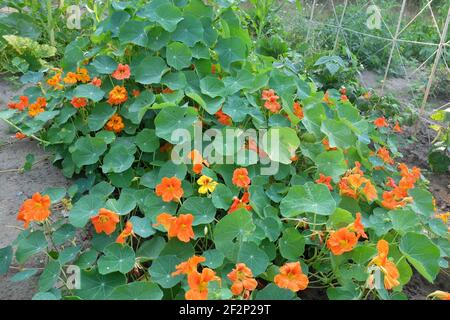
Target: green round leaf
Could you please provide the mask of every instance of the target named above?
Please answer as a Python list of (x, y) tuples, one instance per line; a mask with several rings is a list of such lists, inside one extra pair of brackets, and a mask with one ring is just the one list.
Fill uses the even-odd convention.
[(105, 248), (104, 253), (105, 255), (99, 258), (98, 263), (99, 274), (109, 274), (118, 271), (125, 274), (132, 270), (134, 266), (135, 260), (135, 254), (132, 248), (126, 245), (119, 244), (117, 243), (113, 243)]
[(191, 65), (192, 53), (188, 46), (182, 43), (178, 42), (173, 42), (167, 46), (166, 53), (166, 57), (168, 65), (178, 70), (189, 67)]
[(336, 207), (336, 203), (327, 187), (322, 184), (316, 184), (308, 182), (304, 185), (296, 185), (291, 187), (286, 197), (281, 201), (280, 210), (281, 214), (286, 217), (293, 217), (303, 213), (311, 212), (321, 215), (331, 215), (334, 211)]
[(109, 298), (109, 299), (114, 300), (161, 300), (163, 296), (163, 293), (159, 287), (159, 286), (154, 283), (145, 281), (138, 282), (134, 282), (119, 286), (115, 288)]

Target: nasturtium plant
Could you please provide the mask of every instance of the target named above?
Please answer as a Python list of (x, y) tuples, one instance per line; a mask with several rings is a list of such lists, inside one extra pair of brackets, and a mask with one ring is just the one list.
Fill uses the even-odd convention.
[[(432, 283), (449, 256), (448, 214), (436, 212), (433, 198), (419, 169), (396, 162), (397, 152), (390, 152), (396, 132), (385, 118), (369, 118), (354, 107), (345, 95), (332, 90), (325, 93), (291, 69), (257, 53), (236, 9), (226, 1), (153, 1), (130, 1), (133, 5), (114, 6), (91, 37), (80, 37), (67, 47), (60, 66), (48, 70), (45, 81), (27, 89), (0, 114), (0, 118), (13, 125), (21, 135), (37, 140), (54, 155), (54, 162), (74, 184), (68, 189), (39, 190), (19, 208), (17, 219), (24, 223), (24, 230), (13, 244), (0, 250), (0, 273), (6, 273), (15, 260), (21, 271), (13, 276), (12, 281), (24, 281), (38, 272), (25, 266), (31, 257), (47, 252), (47, 264), (40, 276), (36, 298), (113, 299), (298, 299), (298, 291), (308, 290), (312, 282), (325, 288), (329, 299), (381, 298), (394, 299), (401, 297), (414, 269)], [(63, 208), (69, 215), (56, 215), (56, 207)]]

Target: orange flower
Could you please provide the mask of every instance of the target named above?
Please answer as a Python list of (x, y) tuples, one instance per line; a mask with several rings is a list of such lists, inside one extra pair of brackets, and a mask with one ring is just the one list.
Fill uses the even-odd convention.
[(184, 193), (182, 186), (181, 180), (180, 180), (176, 177), (172, 177), (170, 178), (164, 177), (159, 185), (156, 186), (156, 194), (161, 197), (162, 197), (163, 201), (168, 202), (172, 201), (179, 202)]
[(450, 300), (450, 293), (448, 292), (441, 291), (437, 290), (427, 296), (427, 298), (443, 300)]
[(108, 131), (112, 131), (116, 133), (120, 133), (125, 127), (121, 116), (117, 114), (114, 114), (105, 125), (105, 129)]
[(279, 268), (280, 273), (274, 277), (274, 281), (277, 286), (281, 288), (285, 288), (295, 292), (306, 289), (308, 285), (309, 281), (307, 276), (302, 272), (300, 262), (291, 262), (286, 264)]
[(167, 142), (165, 143), (160, 147), (159, 151), (162, 153), (168, 152), (173, 149), (173, 145)]
[(251, 269), (247, 267), (244, 263), (237, 263), (236, 266), (227, 276), (233, 283), (231, 287), (231, 292), (235, 295), (241, 295), (244, 291), (247, 295), (251, 291), (255, 290), (257, 286), (257, 281), (253, 277)]
[(358, 199), (362, 195), (370, 202), (377, 199), (377, 191), (375, 187), (371, 182), (371, 181), (363, 176), (364, 174), (360, 168), (359, 162), (355, 162), (355, 167), (347, 172), (344, 177), (342, 177), (338, 185), (339, 186), (340, 194), (354, 199)]
[(8, 103), (8, 108), (11, 109), (16, 109), (20, 111), (22, 111), (27, 107), (29, 106), (29, 100), (27, 96), (20, 96), (19, 98), (19, 102), (17, 103), (12, 102)]
[(344, 103), (349, 101), (348, 97), (344, 94), (342, 94), (340, 98), (343, 103), (344, 101)]
[(53, 77), (48, 79), (47, 82), (47, 83), (49, 86), (54, 88), (54, 90), (58, 90), (63, 88), (63, 86), (61, 83), (61, 73), (56, 73)]
[(404, 132), (403, 131), (398, 122), (396, 122), (394, 127), (393, 128), (394, 132), (400, 133)]
[(263, 158), (267, 157), (267, 153), (263, 150), (259, 148), (256, 141), (250, 138), (249, 137), (245, 144), (244, 148), (256, 152), (259, 156), (259, 157)]
[(323, 100), (321, 101), (325, 102), (328, 106), (330, 106), (334, 105), (334, 102), (331, 101), (329, 95), (328, 90), (324, 95)]
[(192, 225), (194, 218), (193, 214), (181, 214), (177, 217), (171, 215), (167, 213), (162, 213), (156, 217), (157, 223), (155, 226), (161, 225), (165, 228), (168, 233), (169, 238), (177, 237), (180, 241), (184, 242), (188, 242), (192, 239), (194, 239), (195, 235), (193, 230)]
[(320, 172), (319, 180), (318, 178), (315, 182), (319, 184), (323, 184), (327, 186), (330, 191), (334, 189), (333, 188), (330, 183), (332, 181), (332, 177), (330, 176), (326, 176), (321, 173)]
[(234, 197), (233, 200), (233, 202), (229, 210), (228, 209), (228, 214), (230, 214), (239, 209), (243, 208), (247, 210), (248, 211), (252, 210), (252, 208), (249, 204), (249, 200), (250, 194), (247, 192), (245, 192), (240, 200), (238, 197)]
[(129, 79), (131, 74), (129, 65), (125, 64), (126, 65), (119, 64), (117, 68), (111, 75), (111, 76), (117, 80), (122, 80)]
[(15, 135), (15, 138), (19, 139), (20, 140), (21, 140), (27, 137), (26, 135), (21, 132), (17, 132)]
[(88, 102), (86, 98), (81, 98), (73, 97), (71, 101), (71, 104), (76, 108), (81, 108), (86, 106)]
[(97, 87), (101, 87), (102, 83), (102, 80), (96, 77), (92, 79), (91, 83), (92, 85)]
[(120, 222), (120, 219), (118, 214), (112, 211), (108, 210), (104, 208), (101, 208), (97, 215), (93, 217), (91, 217), (91, 221), (97, 233), (101, 233), (103, 232), (108, 235), (112, 234), (115, 230), (116, 229), (116, 225)]
[(172, 276), (176, 276), (182, 274), (184, 274), (189, 275), (190, 273), (197, 272), (197, 267), (199, 266), (197, 265), (207, 260), (203, 257), (194, 255), (194, 256), (188, 259), (188, 260), (181, 263), (176, 266), (176, 271), (171, 274)]
[(450, 215), (450, 211), (446, 213), (436, 214), (435, 217), (442, 220), (444, 223), (444, 224), (448, 225), (447, 224), (449, 220)]
[(28, 228), (30, 222), (34, 221), (38, 222), (42, 222), (48, 218), (51, 212), (50, 210), (51, 202), (51, 198), (47, 195), (43, 196), (39, 193), (35, 193), (32, 198), (24, 201), (20, 208), (17, 216), (17, 220), (24, 222), (24, 229)]
[(279, 97), (275, 94), (274, 90), (270, 89), (268, 90), (263, 90), (262, 95), (262, 100), (265, 100), (264, 107), (274, 113), (280, 112), (281, 106), (278, 101)]
[(216, 119), (217, 117), (218, 122), (222, 124), (223, 125), (227, 126), (231, 126), (232, 125), (232, 121), (231, 117), (224, 113), (221, 107), (215, 114)]
[(220, 281), (220, 278), (217, 277), (215, 272), (208, 268), (204, 268), (201, 273), (195, 272), (189, 274), (188, 279), (188, 284), (190, 288), (185, 295), (186, 300), (207, 300), (208, 296), (208, 286), (209, 282), (214, 281)]
[(123, 244), (125, 241), (125, 239), (134, 234), (133, 231), (133, 226), (131, 222), (127, 220), (125, 228), (123, 230), (119, 235), (116, 240), (116, 244), (117, 243)]
[(89, 75), (87, 69), (83, 68), (78, 68), (77, 71), (76, 77), (79, 82), (86, 83), (90, 82), (90, 80), (91, 80)]
[(28, 109), (28, 113), (30, 117), (34, 117), (43, 112), (44, 112), (44, 108), (39, 105), (40, 104), (35, 103), (33, 104), (31, 104)]
[(341, 86), (339, 90), (339, 91), (341, 94), (342, 95), (346, 95), (347, 94), (347, 90), (345, 86)]
[(352, 232), (346, 227), (345, 227), (331, 233), (329, 238), (326, 244), (328, 249), (335, 255), (342, 255), (343, 253), (352, 251), (357, 243), (358, 239), (354, 232)]
[(36, 101), (36, 104), (42, 108), (45, 108), (47, 106), (47, 102), (45, 98), (46, 97), (38, 97)]
[(188, 154), (188, 158), (192, 161), (193, 165), (193, 171), (197, 174), (201, 174), (201, 173), (203, 169), (203, 165), (208, 166), (209, 166), (208, 162), (205, 160), (203, 158), (199, 151), (198, 151), (194, 149)]
[(361, 219), (361, 215), (358, 211), (358, 213), (356, 213), (356, 218), (354, 222), (347, 227), (350, 230), (348, 231), (356, 232), (358, 238), (361, 237), (367, 239), (368, 237), (364, 231), (364, 226), (362, 223)]
[(68, 72), (63, 80), (66, 84), (76, 84), (78, 80), (77, 74), (73, 72)]
[(385, 118), (384, 117), (380, 117), (374, 120), (374, 125), (379, 128), (382, 127), (388, 127), (389, 125)]
[(390, 152), (386, 148), (382, 147), (377, 150), (377, 156), (385, 162), (385, 163), (390, 164), (394, 164), (394, 160), (390, 157)]
[(376, 265), (384, 274), (384, 282), (385, 288), (389, 290), (399, 285), (398, 279), (400, 275), (396, 266), (392, 261), (388, 260), (389, 246), (388, 242), (382, 239), (378, 241), (377, 245), (378, 255), (373, 258), (369, 265)]
[(165, 87), (162, 91), (163, 94), (171, 94), (175, 92), (175, 91), (168, 87), (166, 89)]
[(244, 189), (248, 188), (251, 182), (251, 180), (248, 175), (248, 172), (246, 168), (237, 168), (239, 169), (235, 169), (233, 175), (232, 180), (233, 184), (237, 186), (237, 187), (246, 188)]
[(337, 148), (335, 147), (330, 147), (329, 142), (329, 140), (325, 138), (325, 139), (322, 140), (322, 144), (323, 144), (327, 152), (328, 151), (333, 150), (337, 150)]
[(128, 98), (128, 94), (125, 88), (126, 87), (119, 86), (115, 86), (110, 92), (109, 94), (108, 103), (112, 105), (117, 105), (125, 102)]
[(303, 109), (300, 103), (296, 102), (295, 102), (293, 106), (293, 109), (294, 113), (300, 120), (304, 118), (304, 114)]
[(139, 90), (135, 89), (132, 91), (133, 98), (134, 96), (135, 98), (139, 96), (140, 96), (141, 92)]
[(383, 200), (380, 204), (385, 208), (391, 210), (397, 209), (403, 207), (409, 202), (413, 199), (403, 196), (403, 192), (401, 195), (395, 194), (402, 190), (398, 187), (391, 191), (385, 191), (382, 196)]

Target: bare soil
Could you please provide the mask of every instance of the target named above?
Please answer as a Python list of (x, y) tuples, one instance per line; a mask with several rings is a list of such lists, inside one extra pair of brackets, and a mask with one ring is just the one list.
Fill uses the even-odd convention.
[[(30, 139), (18, 140), (14, 137), (14, 133), (5, 122), (0, 121), (0, 248), (9, 245), (18, 235), (22, 226), (16, 219), (17, 212), (22, 202), (37, 192), (41, 192), (49, 187), (56, 187), (67, 186), (68, 182), (64, 177), (59, 169), (53, 166), (48, 156), (37, 143)], [(31, 299), (35, 291), (38, 275), (24, 282), (14, 283), (9, 280), (18, 269), (0, 277), (0, 299)], [(4, 109), (13, 96), (21, 92), (0, 79), (0, 109)], [(31, 170), (21, 173), (15, 170), (22, 167), (28, 154), (34, 154), (36, 163)], [(38, 257), (27, 263), (25, 267), (42, 267), (42, 261)]]

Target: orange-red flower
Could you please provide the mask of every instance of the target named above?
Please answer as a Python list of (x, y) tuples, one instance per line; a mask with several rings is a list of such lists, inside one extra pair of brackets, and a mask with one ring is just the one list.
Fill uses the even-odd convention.
[(121, 243), (122, 245), (125, 241), (125, 239), (133, 235), (133, 226), (131, 222), (129, 221), (127, 221), (125, 227), (121, 233), (119, 235), (116, 240), (116, 243)]
[(330, 99), (328, 91), (324, 94), (323, 100), (322, 101), (326, 103), (329, 107), (330, 106), (334, 105), (334, 102)]
[(102, 80), (96, 77), (92, 79), (91, 83), (92, 85), (97, 87), (101, 87), (102, 83)]
[(228, 214), (230, 214), (239, 209), (243, 208), (247, 210), (248, 211), (252, 210), (252, 208), (249, 204), (249, 202), (250, 194), (247, 192), (245, 192), (240, 200), (238, 197), (234, 197), (233, 200), (233, 202), (231, 206), (228, 211)]
[(136, 98), (136, 97), (140, 96), (141, 92), (139, 90), (135, 89), (132, 91), (132, 96)]
[(47, 102), (45, 97), (38, 97), (36, 101), (36, 104), (43, 108), (45, 108), (47, 106)]
[(270, 89), (268, 90), (263, 90), (262, 95), (262, 100), (265, 100), (264, 107), (274, 113), (280, 112), (281, 106), (278, 101), (279, 97), (275, 94), (274, 90)]
[(176, 177), (172, 177), (170, 178), (164, 177), (159, 185), (156, 186), (156, 194), (161, 197), (162, 197), (163, 201), (168, 202), (172, 201), (179, 202), (184, 193), (183, 189), (182, 188), (182, 182)]
[(64, 78), (63, 81), (67, 84), (76, 84), (78, 80), (77, 74), (73, 72), (68, 72)]
[(74, 106), (76, 108), (81, 108), (86, 106), (88, 102), (86, 98), (83, 98), (73, 97), (71, 101), (72, 106)]
[(112, 211), (108, 210), (104, 208), (101, 208), (96, 216), (92, 217), (91, 216), (91, 221), (97, 233), (101, 233), (103, 232), (108, 235), (112, 234), (116, 229), (116, 225), (120, 222), (120, 219), (118, 214)]
[(48, 218), (51, 213), (50, 209), (51, 203), (51, 198), (47, 195), (42, 196), (40, 193), (35, 193), (32, 198), (24, 201), (20, 208), (17, 216), (17, 220), (24, 222), (24, 228), (28, 228), (30, 222), (34, 221), (38, 222), (42, 222)]
[(248, 175), (248, 172), (246, 168), (237, 168), (239, 169), (235, 169), (233, 175), (232, 180), (233, 184), (237, 186), (237, 187), (246, 188), (244, 189), (248, 188), (251, 182), (251, 180)]
[(307, 276), (302, 272), (301, 266), (299, 262), (291, 262), (286, 264), (279, 268), (280, 273), (274, 277), (274, 282), (278, 287), (288, 289), (295, 292), (306, 289), (308, 285), (309, 281)]
[(364, 174), (360, 168), (359, 162), (357, 162), (352, 170), (347, 171), (347, 173), (341, 179), (338, 185), (339, 186), (340, 194), (350, 197), (354, 199), (358, 199), (360, 195), (363, 195), (368, 202), (374, 201), (377, 197), (377, 191), (375, 187), (371, 182), (371, 181), (363, 176)]
[(8, 103), (8, 108), (11, 109), (15, 109), (21, 111), (22, 111), (27, 107), (29, 106), (29, 98), (26, 96), (20, 96), (19, 98), (19, 102), (17, 103), (12, 102)]
[(300, 103), (296, 102), (295, 102), (293, 106), (293, 111), (296, 116), (301, 120), (304, 118), (304, 114), (303, 109)]
[(391, 158), (389, 150), (388, 150), (384, 147), (382, 147), (377, 150), (377, 156), (385, 162), (385, 163), (390, 164), (394, 164), (394, 160)]
[(115, 86), (110, 92), (109, 94), (108, 103), (112, 105), (117, 105), (126, 102), (128, 98), (128, 94), (125, 88), (126, 87), (119, 86)]
[(215, 114), (215, 116), (219, 123), (226, 126), (230, 126), (232, 125), (232, 121), (231, 117), (224, 113), (221, 107)]
[(168, 152), (173, 149), (173, 145), (168, 142), (164, 143), (160, 148), (159, 151), (162, 153)]
[(353, 223), (351, 223), (347, 228), (350, 230), (348, 231), (356, 232), (357, 236), (357, 238), (362, 237), (366, 239), (368, 238), (364, 230), (364, 225), (362, 224), (361, 217), (361, 213), (357, 212), (359, 213), (356, 213), (356, 217)]
[(181, 263), (176, 266), (176, 271), (171, 274), (172, 276), (176, 276), (181, 274), (185, 274), (188, 275), (194, 272), (197, 272), (198, 264), (199, 264), (206, 261), (207, 260), (203, 257), (194, 255), (194, 256), (188, 259), (188, 260)]
[(337, 149), (336, 147), (330, 147), (329, 140), (325, 138), (325, 139), (322, 140), (322, 144), (324, 145), (326, 151), (334, 150), (338, 150)]
[(385, 118), (384, 117), (380, 117), (374, 120), (374, 125), (379, 128), (382, 127), (388, 127), (389, 125)]
[(15, 138), (21, 140), (26, 138), (27, 136), (21, 132), (18, 132), (15, 134)]
[(315, 182), (319, 184), (323, 184), (327, 186), (329, 190), (333, 190), (333, 188), (330, 183), (332, 181), (332, 177), (330, 176), (326, 176), (321, 173), (320, 172), (319, 180), (318, 178)]
[(348, 97), (344, 94), (342, 94), (340, 98), (341, 101), (344, 102), (344, 103), (349, 101)]
[(358, 239), (356, 234), (348, 229), (348, 227), (345, 227), (331, 233), (329, 238), (327, 241), (327, 248), (335, 255), (341, 255), (346, 252), (352, 251), (357, 243)]
[(400, 275), (395, 263), (394, 263), (388, 259), (389, 247), (388, 242), (382, 239), (378, 241), (377, 245), (378, 255), (373, 258), (369, 265), (376, 265), (384, 274), (384, 282), (385, 288), (389, 290), (399, 285), (398, 279)]
[(114, 114), (108, 121), (105, 126), (105, 129), (109, 131), (112, 131), (116, 133), (120, 133), (125, 127), (121, 116), (117, 114)]
[(220, 278), (217, 277), (215, 272), (208, 268), (204, 268), (201, 273), (195, 272), (189, 274), (188, 279), (188, 284), (190, 289), (186, 292), (185, 296), (186, 300), (207, 300), (208, 296), (208, 286), (209, 282), (214, 281), (220, 281)]
[(402, 133), (403, 131), (398, 122), (396, 122), (394, 127), (393, 128), (394, 132), (398, 133)]
[(28, 114), (30, 117), (34, 117), (43, 112), (44, 112), (44, 108), (38, 104), (36, 103), (32, 103), (28, 108)]
[(91, 80), (89, 75), (87, 69), (83, 68), (78, 68), (77, 70), (76, 77), (79, 82), (83, 83), (87, 83)]
[(233, 283), (231, 287), (231, 292), (235, 295), (241, 295), (244, 291), (247, 295), (251, 291), (255, 290), (257, 286), (257, 281), (253, 278), (253, 274), (250, 268), (249, 268), (243, 263), (237, 263), (236, 266), (227, 276)]
[(54, 90), (58, 90), (63, 88), (63, 86), (61, 83), (61, 73), (57, 73), (51, 78), (50, 78), (46, 81), (49, 86), (52, 87), (53, 87)]
[(341, 86), (339, 90), (339, 91), (341, 94), (342, 95), (346, 95), (347, 94), (347, 90), (345, 86)]
[(192, 224), (194, 220), (194, 216), (191, 214), (181, 214), (177, 217), (171, 215), (167, 213), (162, 213), (157, 216), (157, 223), (155, 226), (161, 225), (165, 228), (168, 233), (169, 238), (177, 237), (180, 241), (184, 242), (188, 242), (195, 237), (194, 232), (192, 228)]
[(119, 64), (117, 68), (111, 75), (111, 76), (117, 80), (122, 80), (129, 79), (131, 74), (129, 65), (125, 64), (126, 65), (120, 64)]
[(437, 290), (427, 296), (427, 298), (442, 300), (450, 300), (450, 294), (449, 292), (445, 292), (443, 291)]
[(188, 158), (192, 161), (194, 174), (195, 173), (197, 174), (201, 174), (203, 169), (203, 166), (209, 166), (209, 163), (204, 159), (203, 158), (199, 151), (198, 151), (195, 149), (188, 154)]

